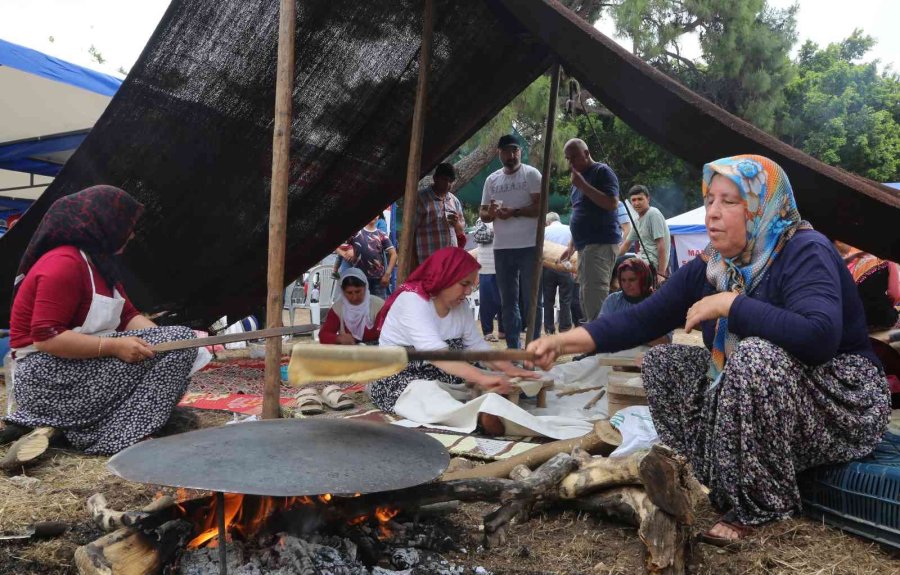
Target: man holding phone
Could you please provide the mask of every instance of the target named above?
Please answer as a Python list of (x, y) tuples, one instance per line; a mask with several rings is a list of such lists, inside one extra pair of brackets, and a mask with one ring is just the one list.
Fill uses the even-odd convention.
[[(529, 303), (526, 297), (523, 309), (518, 305), (520, 291), (529, 292), (535, 270), (535, 245), (540, 205), (541, 174), (538, 170), (521, 162), (521, 147), (515, 135), (503, 135), (498, 142), (498, 154), (503, 167), (488, 176), (485, 182), (479, 216), (486, 223), (494, 222), (494, 258), (497, 282), (501, 296), (503, 322), (508, 349), (520, 348), (520, 335), (524, 319), (528, 314)], [(538, 312), (536, 326), (532, 326), (535, 339), (539, 336), (541, 320)], [(542, 306), (539, 299), (538, 310)]]
[(617, 176), (607, 164), (593, 160), (586, 143), (578, 138), (569, 140), (565, 145), (564, 153), (571, 169), (571, 198), (572, 210), (570, 219), (571, 243), (560, 259), (567, 259), (575, 249), (578, 253), (578, 279), (580, 287), (580, 295), (585, 321), (595, 320), (608, 294), (611, 276), (622, 234), (617, 215), (619, 200), (619, 184)]
[(456, 178), (455, 167), (449, 163), (441, 163), (436, 168), (433, 175), (433, 183), (420, 191), (417, 198), (416, 229), (416, 259), (419, 264), (439, 249), (452, 246), (464, 247), (465, 241), (460, 245), (459, 237), (465, 238), (465, 223), (462, 205), (459, 199), (450, 191)]

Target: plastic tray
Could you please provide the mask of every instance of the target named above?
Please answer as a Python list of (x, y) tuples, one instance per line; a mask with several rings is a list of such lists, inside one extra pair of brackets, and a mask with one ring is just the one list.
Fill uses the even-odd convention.
[(802, 474), (799, 482), (805, 513), (842, 529), (900, 550), (900, 436), (888, 433), (871, 455), (859, 461), (810, 469)]

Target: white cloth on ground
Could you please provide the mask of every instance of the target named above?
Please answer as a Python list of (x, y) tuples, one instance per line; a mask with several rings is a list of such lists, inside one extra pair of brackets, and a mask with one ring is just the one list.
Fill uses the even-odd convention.
[(414, 380), (405, 389), (395, 404), (394, 411), (407, 420), (394, 423), (407, 427), (424, 426), (469, 434), (476, 429), (480, 412), (503, 418), (506, 435), (529, 436), (539, 435), (557, 439), (568, 439), (583, 436), (594, 428), (587, 420), (556, 416), (535, 416), (497, 394), (489, 393), (464, 403), (454, 398), (440, 382), (428, 380)]

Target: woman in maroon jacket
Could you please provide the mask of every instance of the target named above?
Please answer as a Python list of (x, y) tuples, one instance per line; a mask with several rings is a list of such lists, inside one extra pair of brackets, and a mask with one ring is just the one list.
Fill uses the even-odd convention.
[(364, 273), (359, 268), (349, 268), (341, 274), (340, 283), (342, 297), (336, 301), (326, 316), (326, 320), (319, 332), (319, 341), (323, 344), (355, 345), (359, 343), (377, 344), (381, 331), (375, 325), (375, 320), (385, 301), (377, 296), (370, 295), (368, 288), (368, 281)]
[(5, 438), (10, 439), (31, 427), (51, 427), (60, 430), (74, 447), (92, 454), (114, 454), (163, 427), (185, 390), (197, 350), (191, 349), (155, 354), (150, 347), (166, 341), (190, 339), (194, 334), (188, 327), (159, 327), (136, 310), (122, 288), (116, 261), (130, 239), (144, 206), (120, 189), (109, 186), (95, 186), (57, 200), (46, 213), (23, 256), (16, 276), (11, 317), (10, 342), (13, 349), (16, 411), (6, 418)]

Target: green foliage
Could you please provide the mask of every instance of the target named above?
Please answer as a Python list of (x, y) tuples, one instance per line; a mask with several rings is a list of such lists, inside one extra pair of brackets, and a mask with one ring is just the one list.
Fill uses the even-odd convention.
[(797, 60), (797, 77), (786, 89), (787, 110), (779, 117), (778, 128), (783, 140), (825, 162), (878, 181), (900, 181), (900, 82), (897, 75), (890, 72), (878, 73), (878, 62), (858, 63), (875, 43), (874, 39), (857, 29), (851, 36), (839, 43), (833, 43), (822, 49), (812, 42), (806, 42), (800, 49)]
[[(727, 110), (766, 130), (773, 130), (776, 114), (784, 105), (784, 88), (791, 79), (793, 68), (788, 54), (796, 41), (795, 21), (796, 5), (784, 10), (769, 8), (764, 0), (683, 0), (620, 0), (613, 12), (618, 33), (631, 39), (634, 53)], [(697, 34), (703, 59), (696, 62), (682, 55), (682, 47), (688, 34)]]
[[(462, 146), (462, 152), (465, 153), (479, 146), (494, 146), (501, 135), (508, 134), (513, 129), (528, 141), (530, 164), (540, 169), (544, 151), (544, 134), (550, 91), (550, 75), (540, 76)], [(574, 136), (572, 130), (561, 126), (557, 120), (552, 148), (551, 163), (559, 165), (565, 162), (562, 149), (565, 141)]]
[[(637, 133), (618, 118), (601, 118), (593, 113), (589, 119), (585, 114), (565, 119), (562, 123), (576, 132), (588, 145), (594, 159), (609, 164), (619, 177), (621, 197), (625, 199), (628, 190), (634, 185), (643, 184), (649, 188), (653, 197), (653, 204), (660, 208), (666, 216), (671, 216), (701, 204), (699, 189), (700, 175), (687, 164)], [(564, 165), (554, 175), (551, 189), (555, 193), (568, 194), (571, 186), (568, 166)]]

